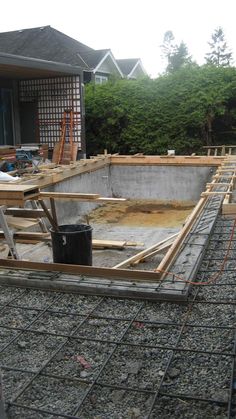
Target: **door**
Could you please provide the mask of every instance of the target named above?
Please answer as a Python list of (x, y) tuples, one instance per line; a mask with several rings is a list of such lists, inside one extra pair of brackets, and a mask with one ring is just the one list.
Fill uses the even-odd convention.
[(24, 144), (35, 143), (39, 141), (38, 138), (37, 131), (38, 129), (37, 124), (37, 120), (38, 108), (36, 100), (35, 102), (22, 102), (20, 105), (20, 113), (21, 135), (21, 143)]

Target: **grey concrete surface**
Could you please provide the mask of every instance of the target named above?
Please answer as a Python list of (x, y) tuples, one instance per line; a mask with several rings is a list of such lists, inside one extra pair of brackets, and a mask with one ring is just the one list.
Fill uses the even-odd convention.
[[(201, 193), (205, 188), (205, 184), (210, 180), (214, 169), (207, 167), (191, 166), (187, 167), (179, 166), (126, 166), (112, 165), (96, 171), (75, 176), (55, 185), (47, 190), (58, 192), (75, 192), (98, 193), (102, 196), (109, 197), (123, 197), (129, 199), (150, 199), (159, 201), (172, 202), (180, 201), (186, 203), (190, 203), (197, 202)], [(60, 223), (69, 223), (78, 219), (91, 211), (99, 205), (87, 202), (74, 202), (56, 201), (57, 210)]]
[[(73, 178), (67, 179), (51, 187), (46, 189), (47, 191), (60, 192), (70, 192), (93, 193), (97, 193), (105, 197), (112, 196), (110, 182), (109, 167), (107, 167), (91, 172), (75, 176)], [(98, 206), (100, 204), (95, 204), (88, 202), (61, 201), (57, 200), (56, 205), (58, 217), (60, 223), (69, 223), (77, 221), (79, 217), (80, 217), (88, 213)]]
[(129, 166), (111, 165), (111, 190), (115, 196), (122, 196), (133, 199), (154, 199), (168, 201), (186, 201), (197, 202), (201, 193), (205, 188), (205, 184), (211, 179), (214, 169), (209, 167), (189, 166)]

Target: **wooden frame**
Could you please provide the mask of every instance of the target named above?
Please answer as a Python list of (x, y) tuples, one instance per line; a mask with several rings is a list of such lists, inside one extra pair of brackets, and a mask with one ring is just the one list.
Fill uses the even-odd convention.
[(66, 264), (52, 263), (45, 263), (35, 262), (16, 260), (0, 259), (0, 267), (7, 268), (26, 270), (32, 270), (64, 273), (74, 275), (79, 275), (91, 277), (101, 277), (106, 278), (124, 280), (122, 281), (143, 282), (147, 281), (150, 282), (156, 282), (160, 280), (160, 274), (154, 271), (130, 270), (122, 269), (104, 268), (88, 266)]

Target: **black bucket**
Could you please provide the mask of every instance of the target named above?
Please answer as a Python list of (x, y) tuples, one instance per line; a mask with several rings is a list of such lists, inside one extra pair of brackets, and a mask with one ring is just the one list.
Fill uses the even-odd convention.
[(76, 224), (72, 225), (64, 225), (58, 226), (58, 232), (51, 228), (50, 230), (52, 239), (53, 262), (55, 263), (74, 264), (92, 266), (92, 227), (88, 225), (84, 224)]

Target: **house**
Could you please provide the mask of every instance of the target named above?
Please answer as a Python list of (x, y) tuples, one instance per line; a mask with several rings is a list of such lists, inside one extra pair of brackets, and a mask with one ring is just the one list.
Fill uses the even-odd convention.
[(124, 76), (129, 79), (136, 79), (142, 77), (147, 76), (146, 70), (144, 68), (140, 59), (141, 58), (135, 58), (131, 59), (117, 59), (116, 61)]
[(61, 120), (65, 109), (73, 109), (74, 115), (73, 137), (78, 146), (81, 155), (85, 155), (83, 92), (82, 87), (83, 68), (76, 65), (55, 62), (50, 60), (32, 58), (0, 52), (0, 146), (35, 143), (48, 144), (52, 150), (55, 143), (59, 141), (61, 133)]
[(36, 58), (68, 64), (74, 65), (83, 68), (83, 81), (86, 83), (92, 81), (99, 83), (105, 83), (110, 77), (123, 78), (123, 77), (134, 78), (139, 77), (146, 74), (140, 59), (116, 60), (110, 49), (106, 49), (96, 50), (84, 44), (49, 26), (40, 27), (8, 32), (0, 33), (0, 51), (7, 53)]
[(98, 84), (108, 80), (109, 76), (113, 75), (123, 79), (123, 74), (118, 65), (112, 53), (109, 49), (99, 50), (95, 50), (80, 42), (49, 26), (40, 27), (15, 31), (0, 33), (0, 51), (7, 53), (30, 57), (73, 65), (83, 68), (83, 81), (88, 82), (94, 79)]
[(125, 77), (134, 78), (140, 75), (144, 71), (140, 60), (120, 60), (121, 66), (109, 49), (95, 50), (49, 26), (0, 33), (0, 145), (10, 145), (35, 143), (48, 144), (51, 150), (60, 138), (60, 130), (64, 109), (72, 109), (74, 115), (73, 134), (74, 140), (78, 145), (78, 149), (81, 155), (85, 155), (84, 121), (83, 82), (89, 82), (93, 80), (97, 83), (105, 83), (111, 76), (121, 78)]
[(117, 62), (112, 53), (109, 49), (103, 50), (93, 50), (86, 53), (82, 53), (83, 60), (85, 61), (88, 66), (90, 66), (91, 72), (84, 71), (84, 82), (86, 83), (91, 81), (95, 81), (95, 83), (101, 84), (107, 82), (111, 76), (118, 78), (124, 78), (123, 74), (118, 65)]

